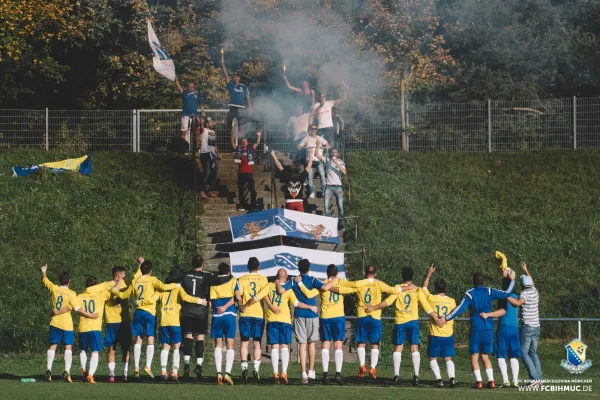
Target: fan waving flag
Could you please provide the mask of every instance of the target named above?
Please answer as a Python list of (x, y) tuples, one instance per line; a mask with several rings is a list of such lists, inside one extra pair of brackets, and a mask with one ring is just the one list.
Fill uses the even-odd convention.
[(153, 62), (155, 70), (160, 74), (172, 81), (174, 81), (176, 76), (175, 71), (175, 66), (173, 60), (169, 56), (167, 52), (161, 45), (157, 37), (149, 20), (148, 21), (148, 38), (150, 46), (154, 54)]
[(346, 277), (344, 262), (344, 254), (336, 252), (314, 250), (302, 248), (285, 246), (274, 246), (276, 247), (262, 248), (230, 253), (230, 261), (232, 268), (232, 273), (235, 277), (239, 277), (248, 273), (247, 263), (250, 257), (257, 257), (259, 261), (260, 265), (259, 273), (265, 276), (275, 276), (280, 268), (285, 268), (291, 276), (299, 275), (298, 262), (302, 259), (308, 259), (311, 264), (309, 274), (319, 279), (327, 279), (327, 265), (334, 264), (338, 269), (338, 275), (341, 279)]
[(340, 243), (339, 235), (337, 230), (338, 222), (336, 218), (327, 217), (299, 212), (280, 208), (276, 208), (229, 218), (233, 242), (244, 242), (263, 239), (276, 236), (286, 236), (315, 241), (338, 244)]

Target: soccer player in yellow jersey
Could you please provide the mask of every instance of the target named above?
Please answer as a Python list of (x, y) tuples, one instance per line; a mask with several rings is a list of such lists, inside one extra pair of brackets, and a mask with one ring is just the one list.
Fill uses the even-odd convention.
[[(221, 385), (225, 382), (230, 385), (234, 385), (231, 376), (231, 371), (234, 361), (234, 344), (236, 332), (236, 323), (237, 309), (234, 303), (234, 298), (241, 302), (239, 286), (235, 279), (232, 279), (227, 282), (220, 285), (210, 287), (210, 296), (212, 307), (212, 318), (211, 337), (215, 340), (214, 357), (217, 375), (217, 384)], [(220, 263), (218, 267), (218, 273), (219, 277), (225, 277), (231, 275), (231, 268), (229, 264), (225, 263)], [(226, 337), (226, 360), (225, 377), (222, 376), (222, 357), (223, 337)]]
[[(155, 378), (151, 370), (151, 366), (154, 353), (154, 343), (156, 316), (156, 301), (155, 292), (162, 292), (174, 289), (182, 285), (174, 283), (166, 285), (155, 277), (151, 276), (152, 272), (152, 261), (146, 260), (140, 265), (141, 276), (132, 283), (134, 296), (137, 304), (132, 325), (132, 335), (136, 340), (134, 347), (134, 378), (139, 378), (139, 366), (143, 337), (147, 337), (146, 362), (145, 372), (151, 379)], [(151, 300), (146, 302), (143, 300)]]
[[(376, 379), (376, 367), (378, 362), (379, 352), (379, 345), (382, 335), (381, 310), (370, 312), (365, 311), (366, 307), (372, 304), (380, 303), (383, 293), (390, 294), (395, 294), (401, 292), (403, 288), (397, 287), (392, 287), (376, 279), (376, 266), (370, 265), (365, 270), (365, 278), (369, 280), (368, 284), (361, 287), (358, 291), (358, 296), (357, 319), (355, 331), (355, 340), (358, 344), (357, 352), (360, 365), (359, 378), (364, 378), (366, 371), (366, 341), (370, 342), (371, 346), (371, 364), (369, 372), (372, 379)], [(340, 293), (337, 289), (332, 287), (330, 290), (336, 293)]]
[[(257, 303), (240, 312), (239, 322), (240, 342), (240, 350), (242, 373), (242, 379), (246, 382), (248, 374), (248, 354), (249, 340), (253, 339), (253, 348), (254, 364), (253, 377), (257, 382), (260, 378), (259, 370), (261, 361), (261, 342), (264, 329), (264, 311), (261, 303)], [(266, 277), (258, 273), (260, 263), (256, 257), (251, 257), (248, 261), (248, 274), (243, 276), (238, 279), (238, 283), (242, 300), (241, 304), (245, 304), (264, 288), (268, 285), (268, 281)]]
[[(267, 338), (268, 344), (272, 346), (271, 357), (275, 384), (288, 383), (287, 370), (289, 362), (289, 346), (292, 341), (291, 311), (290, 306), (297, 308), (308, 309), (317, 312), (317, 306), (309, 306), (298, 301), (292, 289), (288, 290), (283, 293), (279, 293), (275, 283), (269, 283), (248, 302), (242, 306), (242, 311), (263, 299), (268, 307), (267, 316)], [(287, 281), (287, 271), (283, 268), (278, 270), (277, 280), (283, 285)], [(281, 379), (279, 375), (279, 359), (281, 355), (282, 370)]]
[(46, 381), (52, 381), (52, 366), (54, 359), (57, 345), (61, 344), (65, 346), (65, 370), (62, 377), (65, 381), (71, 383), (70, 373), (72, 362), (72, 346), (74, 342), (73, 322), (70, 312), (57, 314), (57, 312), (66, 306), (75, 311), (90, 318), (97, 318), (98, 314), (88, 313), (77, 303), (76, 294), (73, 290), (69, 289), (70, 277), (67, 272), (61, 272), (59, 276), (59, 285), (54, 284), (46, 277), (47, 265), (41, 265), (42, 281), (52, 296), (52, 306), (53, 314), (50, 324), (49, 341), (50, 345), (47, 354), (47, 362)]
[[(328, 384), (328, 372), (330, 356), (330, 349), (331, 341), (333, 341), (335, 350), (336, 382), (343, 386), (342, 372), (343, 360), (343, 353), (342, 346), (345, 339), (346, 327), (346, 322), (344, 310), (344, 295), (349, 294), (356, 293), (359, 287), (363, 286), (369, 283), (367, 279), (356, 282), (350, 282), (344, 279), (337, 278), (338, 273), (338, 269), (334, 264), (330, 264), (327, 268), (327, 274), (328, 278), (320, 290), (315, 288), (309, 290), (302, 282), (300, 277), (295, 278), (302, 292), (307, 298), (311, 298), (320, 293), (321, 297), (319, 332), (322, 345), (323, 384)], [(337, 293), (329, 290), (331, 287), (336, 288)]]
[[(82, 371), (82, 382), (86, 382), (91, 384), (95, 384), (94, 375), (97, 369), (99, 360), (99, 353), (102, 349), (101, 331), (102, 327), (102, 317), (104, 313), (104, 303), (111, 298), (111, 293), (106, 284), (97, 285), (97, 279), (89, 276), (86, 280), (86, 290), (77, 296), (78, 301), (88, 313), (98, 313), (98, 319), (91, 319), (83, 317), (79, 320), (78, 333), (80, 353), (80, 360)], [(88, 357), (86, 352), (89, 347), (91, 351), (90, 366), (89, 372), (87, 370), (87, 361)], [(118, 290), (120, 285), (120, 280), (116, 285), (112, 285)]]
[[(428, 348), (427, 352), (430, 362), (430, 366), (437, 382), (437, 386), (441, 388), (444, 386), (442, 381), (440, 369), (437, 361), (437, 357), (444, 357), (449, 381), (449, 387), (456, 388), (455, 367), (452, 358), (455, 354), (453, 330), (453, 321), (448, 321), (443, 327), (439, 327), (436, 323), (432, 321), (430, 327), (428, 339)], [(456, 307), (456, 302), (453, 298), (446, 296), (447, 285), (443, 279), (439, 279), (434, 283), (436, 294), (432, 296), (427, 287), (435, 268), (432, 264), (429, 268), (423, 286), (423, 291), (428, 301), (432, 308), (436, 313), (438, 318), (444, 317), (452, 310)]]
[(382, 302), (373, 306), (373, 305), (367, 307), (367, 312), (372, 312), (396, 304), (394, 338), (395, 349), (393, 354), (394, 376), (393, 383), (397, 384), (399, 380), (401, 357), (404, 342), (408, 339), (410, 347), (414, 373), (412, 382), (413, 386), (418, 386), (419, 380), (420, 358), (419, 348), (420, 340), (420, 332), (418, 322), (419, 315), (418, 308), (419, 304), (430, 317), (437, 321), (437, 318), (428, 304), (421, 288), (414, 286), (412, 282), (414, 278), (414, 270), (409, 267), (402, 268), (403, 286), (398, 285), (395, 287), (403, 289), (402, 295), (392, 295)]
[[(153, 295), (160, 298), (161, 306), (160, 308), (161, 312), (159, 334), (159, 339), (163, 346), (160, 356), (161, 372), (161, 381), (167, 382), (167, 367), (170, 349), (173, 345), (172, 373), (170, 379), (175, 382), (179, 382), (179, 377), (178, 372), (180, 364), (180, 353), (179, 349), (182, 341), (182, 336), (180, 324), (180, 313), (182, 306), (182, 301), (197, 304), (206, 304), (206, 301), (189, 295), (184, 291), (182, 286), (174, 289)], [(165, 284), (180, 283), (183, 277), (183, 271), (176, 269), (172, 269), (165, 281)], [(145, 305), (146, 299), (141, 305)]]

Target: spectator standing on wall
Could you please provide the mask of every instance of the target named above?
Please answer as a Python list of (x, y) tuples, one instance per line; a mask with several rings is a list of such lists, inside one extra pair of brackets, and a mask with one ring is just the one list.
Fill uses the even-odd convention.
[(200, 120), (198, 117), (198, 105), (200, 105), (201, 111), (201, 116), (205, 118), (204, 103), (204, 98), (196, 91), (194, 83), (188, 83), (186, 89), (182, 88), (177, 76), (174, 81), (183, 101), (183, 106), (181, 122), (181, 137), (190, 143), (190, 137), (188, 137), (188, 130), (191, 125), (193, 117), (196, 117), (196, 122), (197, 130), (198, 132), (201, 125)]

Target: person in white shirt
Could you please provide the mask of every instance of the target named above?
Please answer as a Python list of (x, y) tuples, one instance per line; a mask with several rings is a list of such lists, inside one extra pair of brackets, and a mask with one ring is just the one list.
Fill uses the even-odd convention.
[(331, 151), (331, 157), (316, 155), (325, 166), (326, 179), (325, 204), (326, 216), (332, 217), (331, 206), (332, 199), (335, 195), (338, 212), (338, 225), (340, 229), (344, 229), (344, 225), (343, 220), (344, 216), (343, 205), (343, 198), (342, 175), (346, 175), (346, 169), (344, 161), (339, 158), (339, 153), (337, 149), (333, 148)]
[(346, 101), (348, 93), (348, 87), (345, 82), (342, 82), (345, 88), (343, 98), (336, 100), (326, 100), (327, 94), (323, 91), (319, 97), (319, 102), (314, 104), (313, 115), (318, 120), (317, 126), (318, 130), (317, 135), (326, 139), (330, 143), (335, 143), (335, 132), (332, 109), (336, 105)]
[(303, 154), (299, 154), (302, 152), (297, 152), (297, 147), (303, 138), (307, 136), (307, 129), (308, 131), (310, 113), (304, 113), (304, 109), (302, 105), (298, 105), (296, 109), (296, 114), (289, 119), (286, 125), (285, 130), (286, 139), (292, 139), (293, 143), (291, 155), (292, 159), (295, 160), (300, 157), (302, 157), (302, 161), (307, 157)]
[(196, 134), (196, 143), (200, 143), (200, 161), (203, 173), (203, 178), (200, 193), (200, 197), (205, 200), (210, 197), (215, 198), (219, 196), (217, 194), (212, 192), (215, 188), (218, 174), (218, 161), (222, 158), (216, 144), (216, 134), (214, 130), (214, 120), (209, 116), (206, 120), (206, 125), (201, 135), (198, 131)]
[(315, 198), (316, 196), (314, 181), (315, 169), (318, 170), (321, 182), (321, 190), (324, 195), (326, 188), (326, 178), (324, 164), (318, 159), (317, 155), (322, 157), (324, 148), (330, 149), (329, 143), (324, 139), (317, 136), (317, 126), (313, 124), (309, 128), (308, 136), (304, 137), (297, 147), (297, 150), (306, 149), (307, 156), (310, 152), (310, 149), (315, 149), (314, 154), (315, 154), (312, 161), (312, 167), (309, 173), (308, 182), (308, 186), (310, 194), (308, 198)]

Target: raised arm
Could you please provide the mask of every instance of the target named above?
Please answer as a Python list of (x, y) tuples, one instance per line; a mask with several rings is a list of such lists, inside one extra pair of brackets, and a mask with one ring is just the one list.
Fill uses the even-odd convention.
[(493, 288), (491, 290), (491, 296), (492, 300), (501, 299), (505, 299), (509, 297), (513, 290), (515, 282), (514, 283), (515, 276), (515, 272), (511, 270), (509, 276), (511, 280), (510, 284), (506, 290), (501, 290)]
[(257, 141), (256, 142), (253, 146), (254, 151), (260, 144), (262, 134), (262, 130), (258, 130), (256, 133), (257, 137)]
[[(284, 75), (284, 80), (286, 84), (289, 89), (295, 92), (300, 93), (302, 92), (302, 89), (294, 87), (290, 84), (287, 77), (285, 76)], [(313, 93), (313, 100), (314, 98), (314, 91)]]
[(175, 78), (175, 83), (176, 87), (180, 94), (183, 94), (183, 88), (181, 86), (177, 76)]
[(521, 266), (526, 275), (530, 277), (532, 280), (532, 287), (536, 286), (535, 285), (535, 284), (532, 277), (529, 272), (527, 265), (525, 262), (521, 261)]
[(271, 155), (274, 161), (275, 166), (277, 167), (279, 171), (283, 171), (284, 168), (283, 167), (278, 159), (274, 150), (272, 150), (271, 153)]
[(224, 54), (222, 53), (221, 63), (224, 74), (226, 81), (227, 84), (229, 84), (230, 80), (230, 78), (227, 71), (225, 64), (224, 58)]
[(347, 85), (343, 80), (342, 83), (343, 84), (345, 88), (344, 93), (342, 98), (337, 100), (333, 100), (333, 104), (336, 105), (342, 103), (346, 101), (348, 96), (348, 87)]
[(435, 264), (430, 264), (422, 287), (425, 288), (427, 288), (428, 287), (431, 276), (432, 276), (436, 269), (434, 265)]

